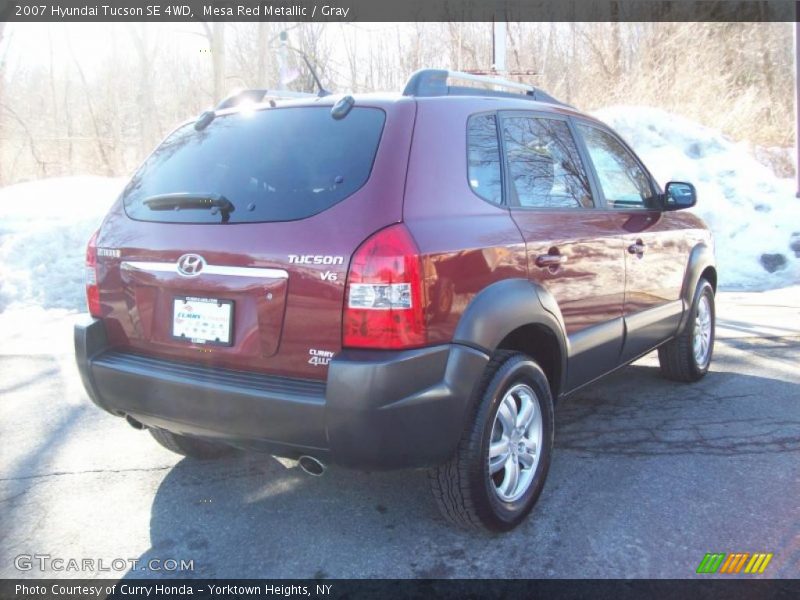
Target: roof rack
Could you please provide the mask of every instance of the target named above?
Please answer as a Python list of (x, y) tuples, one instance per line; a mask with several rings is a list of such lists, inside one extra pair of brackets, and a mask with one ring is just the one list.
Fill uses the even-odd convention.
[[(433, 97), (451, 95), (457, 95), (505, 97), (530, 100), (568, 106), (540, 89), (530, 85), (498, 78), (490, 77), (468, 73), (441, 69), (421, 69), (412, 74), (407, 83), (403, 92), (403, 96), (426, 97)], [(491, 89), (483, 89), (470, 86), (451, 86), (447, 84), (448, 79), (477, 82), (486, 85), (505, 88), (511, 90), (521, 90), (524, 94)]]
[(264, 101), (269, 98), (314, 98), (321, 95), (312, 93), (298, 92), (287, 90), (255, 89), (245, 89), (233, 92), (219, 103), (213, 110), (222, 110), (235, 107), (242, 102), (248, 102), (259, 103)]

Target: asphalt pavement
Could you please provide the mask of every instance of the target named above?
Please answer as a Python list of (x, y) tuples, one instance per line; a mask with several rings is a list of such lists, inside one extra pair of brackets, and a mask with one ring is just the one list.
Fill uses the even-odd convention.
[[(800, 577), (800, 287), (761, 293), (721, 293), (718, 299), (718, 337), (711, 373), (696, 385), (677, 384), (660, 378), (654, 354), (561, 402), (556, 408), (556, 448), (547, 485), (530, 519), (512, 533), (499, 535), (465, 532), (449, 526), (437, 513), (424, 471), (365, 473), (332, 468), (321, 478), (308, 477), (290, 462), (253, 454), (216, 462), (198, 462), (176, 456), (158, 446), (148, 435), (93, 407), (80, 384), (71, 352), (71, 315), (36, 312), (0, 317), (0, 577), (330, 577), (667, 577), (690, 578), (707, 552), (769, 552), (775, 554), (762, 577)], [(72, 570), (68, 559), (92, 560), (91, 568)], [(172, 560), (185, 562), (187, 570), (169, 571)]]

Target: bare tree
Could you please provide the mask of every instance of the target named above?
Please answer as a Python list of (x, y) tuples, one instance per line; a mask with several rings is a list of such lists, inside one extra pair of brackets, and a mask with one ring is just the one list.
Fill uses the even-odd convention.
[[(3, 103), (3, 94), (5, 78), (4, 68), (5, 62), (5, 56), (7, 52), (8, 42), (5, 37), (6, 22), (0, 22), (0, 107)], [(2, 159), (0, 162), (0, 185), (5, 184), (5, 176)], [(6, 135), (5, 128), (4, 130), (2, 116), (0, 113), (0, 139), (3, 139)], [(6, 43), (4, 46), (4, 39)]]
[(208, 23), (203, 22), (204, 31), (209, 44), (211, 55), (213, 79), (213, 101), (216, 105), (222, 99), (227, 92), (225, 82), (225, 23), (216, 21), (210, 27)]
[(31, 130), (27, 124), (11, 107), (1, 103), (0, 106), (6, 114), (10, 115), (14, 121), (18, 124), (24, 135), (29, 147), (31, 155), (35, 161), (39, 169), (39, 176), (47, 176), (47, 162), (42, 156), (38, 148), (36, 140)]
[(154, 98), (153, 66), (157, 50), (157, 41), (152, 40), (153, 30), (143, 23), (135, 24), (131, 23), (126, 26), (133, 42), (138, 60), (138, 92), (137, 96), (139, 108), (138, 114), (141, 125), (140, 151), (143, 156), (162, 134), (162, 128), (159, 119), (159, 111)]
[[(275, 87), (278, 75), (276, 50), (280, 30), (289, 31), (289, 44), (307, 55), (329, 89), (363, 91), (399, 90), (412, 70), (425, 67), (488, 69), (491, 64), (491, 23), (322, 24), (261, 23), (181, 25), (145, 24), (91, 24), (92, 32), (73, 47), (64, 33), (76, 35), (71, 25), (39, 25), (43, 44), (37, 60), (27, 60), (14, 34), (16, 26), (0, 23), (0, 183), (7, 184), (36, 177), (78, 173), (124, 174), (134, 168), (168, 128), (223, 98), (232, 86)], [(790, 146), (793, 142), (794, 95), (792, 87), (781, 84), (794, 78), (793, 27), (787, 23), (508, 23), (509, 69), (535, 70), (535, 76), (521, 78), (586, 111), (619, 102), (656, 106), (718, 128), (733, 138), (765, 146)], [(311, 92), (316, 88), (308, 77), (298, 77), (291, 88)], [(300, 55), (290, 52), (293, 69), (308, 73)]]
[(0, 68), (1, 70), (4, 64), (4, 59), (7, 52), (3, 46), (3, 43), (5, 39), (5, 32), (7, 23), (3, 22), (0, 22)]
[(93, 92), (87, 80), (83, 69), (73, 50), (72, 44), (68, 41), (68, 45), (74, 66), (79, 76), (82, 86), (84, 94), (83, 101), (90, 118), (93, 128), (98, 152), (103, 164), (105, 168), (105, 173), (110, 176), (115, 175), (115, 170), (110, 157), (104, 145), (103, 132), (98, 114), (94, 107)]

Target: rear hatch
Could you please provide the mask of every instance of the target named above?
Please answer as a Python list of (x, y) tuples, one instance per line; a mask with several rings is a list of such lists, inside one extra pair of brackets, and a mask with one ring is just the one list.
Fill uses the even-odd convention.
[(187, 123), (168, 137), (137, 171), (101, 227), (97, 240), (97, 273), (102, 314), (112, 345), (145, 354), (228, 368), (318, 379), (326, 377), (328, 360), (341, 350), (342, 316), (346, 278), (351, 255), (369, 234), (401, 219), (404, 180), (414, 116), (413, 101), (358, 102), (345, 118), (333, 119), (330, 102), (233, 111), (221, 114), (203, 129)]

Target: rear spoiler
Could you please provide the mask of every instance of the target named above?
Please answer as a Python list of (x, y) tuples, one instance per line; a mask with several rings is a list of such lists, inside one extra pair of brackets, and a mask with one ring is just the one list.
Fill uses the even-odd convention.
[(255, 89), (246, 89), (244, 90), (238, 90), (232, 93), (220, 102), (215, 108), (216, 111), (232, 108), (243, 102), (261, 103), (270, 98), (274, 98), (278, 99), (283, 98), (313, 98), (319, 96), (312, 93), (298, 92), (287, 90)]

